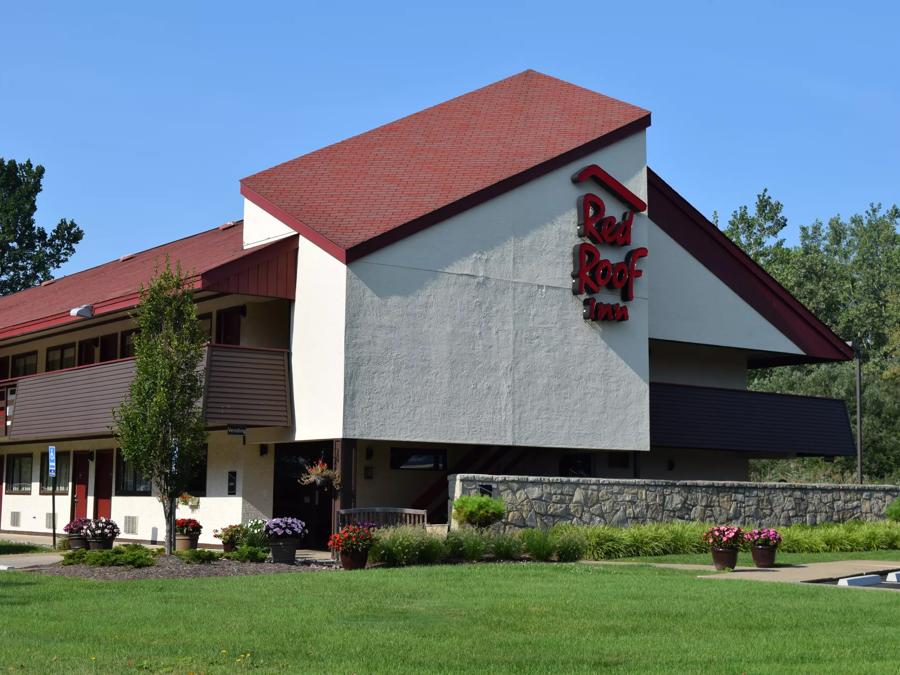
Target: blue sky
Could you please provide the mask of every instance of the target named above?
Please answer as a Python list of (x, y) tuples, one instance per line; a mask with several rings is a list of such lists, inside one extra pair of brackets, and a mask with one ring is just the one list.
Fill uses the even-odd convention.
[(3, 3), (4, 54), (0, 62), (0, 156), (38, 162), (48, 168), (37, 219), (47, 227), (62, 217), (74, 218), (86, 231), (85, 240), (62, 272), (72, 272), (242, 216), (239, 178), (530, 67), (652, 110), (648, 142), (649, 164), (705, 214), (727, 214), (766, 186), (783, 202), (793, 231), (814, 219), (862, 211), (871, 201), (900, 202), (900, 48), (895, 33), (900, 17), (897, 3), (760, 2), (414, 3), (201, 2), (111, 3)]

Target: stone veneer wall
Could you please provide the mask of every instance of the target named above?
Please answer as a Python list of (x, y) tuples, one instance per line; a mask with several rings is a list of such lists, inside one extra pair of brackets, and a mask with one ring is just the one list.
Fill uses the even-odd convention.
[(480, 493), (482, 486), (491, 486), (493, 496), (503, 500), (507, 508), (506, 524), (510, 527), (548, 527), (558, 523), (573, 523), (587, 525), (611, 524), (620, 526), (678, 520), (754, 525), (816, 524), (826, 522), (842, 522), (854, 519), (873, 520), (882, 518), (886, 506), (900, 494), (900, 485), (847, 485), (608, 479), (458, 474), (449, 476), (449, 493), (452, 497)]

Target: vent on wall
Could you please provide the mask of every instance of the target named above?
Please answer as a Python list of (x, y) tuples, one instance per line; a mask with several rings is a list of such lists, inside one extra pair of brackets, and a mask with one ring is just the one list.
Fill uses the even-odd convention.
[(45, 529), (53, 529), (54, 525), (53, 513), (48, 511), (45, 515)]
[(138, 531), (138, 518), (135, 516), (124, 516), (124, 533), (129, 534), (136, 535)]
[(21, 512), (15, 511), (10, 511), (10, 527), (20, 527)]

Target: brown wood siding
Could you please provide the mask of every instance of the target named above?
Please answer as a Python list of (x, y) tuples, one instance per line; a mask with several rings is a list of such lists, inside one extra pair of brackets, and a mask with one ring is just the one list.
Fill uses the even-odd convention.
[(10, 436), (14, 438), (51, 438), (73, 436), (109, 434), (113, 423), (112, 411), (126, 398), (134, 373), (134, 360), (126, 360), (47, 374), (21, 380), (18, 385)]
[(291, 409), (288, 352), (283, 351), (233, 347), (214, 346), (209, 349), (205, 407), (207, 420), (210, 425), (291, 426)]

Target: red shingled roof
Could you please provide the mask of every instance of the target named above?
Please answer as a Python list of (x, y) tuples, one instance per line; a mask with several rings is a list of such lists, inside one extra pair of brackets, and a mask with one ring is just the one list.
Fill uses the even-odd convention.
[(291, 245), (276, 243), (248, 250), (243, 250), (243, 223), (239, 222), (229, 227), (213, 229), (55, 280), (49, 283), (0, 298), (0, 340), (84, 319), (69, 316), (70, 309), (84, 305), (93, 305), (95, 316), (136, 306), (140, 287), (149, 281), (168, 256), (173, 265), (180, 263), (185, 273), (195, 277), (195, 287), (229, 291), (226, 285), (235, 283), (235, 275), (229, 263), (254, 256), (258, 260)]
[(649, 111), (530, 70), (338, 143), (297, 158), (241, 180), (243, 195), (341, 260), (349, 261), (462, 211), (650, 125)]

